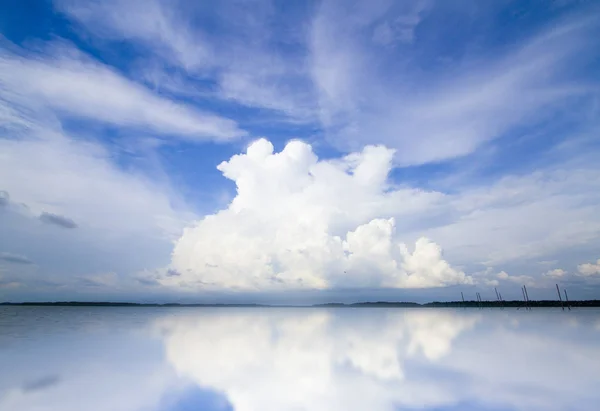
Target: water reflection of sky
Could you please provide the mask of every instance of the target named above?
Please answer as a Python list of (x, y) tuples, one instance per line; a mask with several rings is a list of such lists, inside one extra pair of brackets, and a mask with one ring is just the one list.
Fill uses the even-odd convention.
[(540, 309), (530, 312), (509, 310), (359, 309), (238, 309), (74, 308), (0, 307), (0, 410), (83, 410), (185, 411), (198, 410), (386, 410), (596, 410), (600, 400), (597, 372), (600, 368), (600, 309), (580, 309), (567, 312)]

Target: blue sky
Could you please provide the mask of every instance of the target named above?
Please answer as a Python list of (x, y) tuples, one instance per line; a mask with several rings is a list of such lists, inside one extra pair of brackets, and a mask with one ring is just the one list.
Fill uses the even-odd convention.
[(597, 298), (600, 281), (600, 176), (599, 163), (600, 59), (598, 5), (584, 1), (437, 2), (433, 1), (318, 2), (222, 1), (8, 1), (0, 23), (0, 300), (93, 299), (151, 301), (314, 301), (392, 298), (420, 301), (456, 298), (458, 291), (493, 293), (493, 286), (502, 289), (505, 298), (520, 298), (520, 285), (527, 284), (539, 298), (552, 298), (556, 281), (571, 289), (572, 298)]

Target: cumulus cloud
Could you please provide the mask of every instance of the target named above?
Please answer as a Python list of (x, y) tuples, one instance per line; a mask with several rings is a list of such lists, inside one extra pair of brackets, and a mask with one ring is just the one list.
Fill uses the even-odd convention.
[(473, 273), (473, 278), (476, 284), (478, 284), (489, 287), (496, 287), (502, 285), (502, 283), (510, 283), (519, 284), (520, 286), (525, 285), (529, 287), (539, 285), (537, 278), (529, 275), (512, 275), (504, 270), (498, 272), (492, 267), (487, 267), (485, 270)]
[(544, 272), (544, 276), (552, 278), (562, 278), (568, 273), (564, 270), (559, 268), (557, 269), (550, 270), (545, 273)]
[(396, 219), (388, 216), (393, 213), (401, 219), (402, 213), (420, 206), (419, 199), (427, 198), (430, 194), (390, 186), (387, 177), (390, 170), (393, 151), (381, 146), (367, 146), (361, 151), (336, 160), (318, 160), (309, 144), (292, 140), (280, 153), (274, 153), (273, 145), (264, 139), (253, 142), (244, 154), (237, 155), (217, 166), (223, 175), (236, 183), (237, 193), (228, 208), (207, 216), (186, 230), (175, 246), (172, 257), (172, 267), (182, 275), (175, 277), (164, 276), (161, 283), (194, 287), (252, 289), (295, 288), (392, 287), (406, 288), (433, 287), (472, 282), (471, 277), (449, 265), (443, 258), (440, 246), (425, 238), (419, 239), (411, 253), (406, 245), (398, 242), (395, 231)]
[(40, 220), (45, 223), (55, 225), (64, 228), (70, 229), (77, 228), (78, 225), (71, 219), (67, 217), (47, 212), (43, 212), (39, 217)]
[(500, 271), (496, 276), (499, 280), (506, 281), (528, 286), (533, 286), (535, 283), (533, 276), (523, 275), (511, 275), (504, 271)]
[(599, 259), (594, 263), (586, 263), (578, 265), (577, 269), (580, 274), (584, 276), (589, 276), (600, 275), (600, 259)]
[(5, 252), (1, 252), (3, 253), (0, 253), (0, 260), (11, 263), (20, 264), (33, 264), (33, 262), (27, 257), (22, 255)]

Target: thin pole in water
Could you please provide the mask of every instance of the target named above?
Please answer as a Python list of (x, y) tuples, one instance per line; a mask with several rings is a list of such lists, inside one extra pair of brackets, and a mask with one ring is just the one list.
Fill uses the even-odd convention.
[(496, 288), (496, 286), (494, 289), (497, 297), (497, 301), (500, 302), (500, 297), (498, 292)]
[(503, 299), (502, 298), (501, 293), (497, 294), (499, 295), (499, 300), (501, 305), (501, 309), (504, 309)]
[(565, 300), (567, 304), (568, 310), (571, 310), (571, 307), (568, 299), (568, 295), (566, 289), (564, 289), (565, 299)]
[(560, 303), (563, 311), (564, 311), (564, 307), (560, 291), (557, 283), (556, 286), (556, 287), (559, 298)]
[(523, 287), (524, 289), (526, 298), (528, 305), (529, 310), (531, 310), (532, 309), (528, 295), (528, 294), (525, 284)]
[(464, 297), (462, 290), (461, 292), (461, 296), (464, 309), (465, 308), (466, 308)]

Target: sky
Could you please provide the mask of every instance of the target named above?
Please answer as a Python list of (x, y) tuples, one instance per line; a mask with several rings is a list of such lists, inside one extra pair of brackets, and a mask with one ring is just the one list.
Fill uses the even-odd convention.
[(428, 301), (474, 298), (476, 291), (493, 300), (495, 286), (506, 299), (520, 299), (522, 284), (527, 286), (533, 299), (556, 298), (556, 282), (574, 299), (600, 298), (600, 54), (600, 9), (594, 1), (440, 1), (418, 0), (335, 1), (43, 0), (5, 0), (0, 18), (0, 301), (68, 300), (299, 303), (381, 300)]

